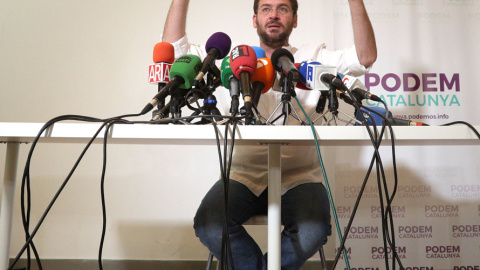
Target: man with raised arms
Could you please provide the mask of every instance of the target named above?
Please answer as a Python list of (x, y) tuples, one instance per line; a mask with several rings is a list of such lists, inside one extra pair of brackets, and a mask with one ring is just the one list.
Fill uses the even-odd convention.
[[(284, 228), (281, 238), (281, 269), (298, 269), (325, 244), (331, 232), (329, 203), (315, 147), (311, 146), (282, 146), (282, 190), (281, 221)], [(354, 37), (354, 46), (341, 50), (327, 50), (324, 44), (304, 45), (297, 48), (291, 45), (289, 39), (291, 33), (297, 26), (298, 0), (254, 0), (253, 11), (253, 27), (257, 29), (259, 44), (269, 58), (276, 49), (285, 48), (293, 54), (296, 61), (315, 60), (323, 64), (336, 66), (339, 73), (355, 76), (364, 75), (376, 60), (377, 56), (376, 44), (373, 30), (364, 5), (363, 0), (348, 0), (352, 21)], [(266, 269), (266, 257), (251, 236), (247, 233), (242, 224), (252, 216), (267, 213), (268, 191), (267, 148), (263, 146), (236, 146), (230, 176), (228, 210), (228, 219), (230, 245), (236, 270), (249, 269)], [(206, 195), (198, 209), (194, 222), (195, 231), (200, 240), (218, 259), (221, 255), (223, 223), (223, 183), (220, 179)], [(186, 22), (189, 0), (173, 0), (165, 23), (162, 40), (174, 44), (176, 58), (186, 54), (197, 54), (203, 59), (206, 55), (204, 47), (188, 43), (186, 32)], [(282, 92), (270, 91), (262, 95), (258, 108), (262, 115), (269, 115), (281, 100)], [(314, 110), (319, 96), (319, 91), (311, 91), (297, 90), (297, 97), (308, 114)], [(226, 105), (230, 103), (227, 91), (216, 91), (218, 103)], [(223, 108), (223, 113), (228, 113), (228, 109)]]

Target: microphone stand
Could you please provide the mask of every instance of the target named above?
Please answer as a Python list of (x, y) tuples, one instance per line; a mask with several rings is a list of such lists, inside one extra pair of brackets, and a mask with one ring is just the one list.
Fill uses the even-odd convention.
[[(288, 125), (289, 116), (291, 116), (295, 119), (300, 122), (301, 125), (305, 125), (305, 122), (301, 120), (299, 116), (291, 102), (292, 92), (295, 96), (294, 84), (282, 74), (280, 79), (282, 86), (282, 93), (283, 91), (282, 99), (275, 109), (266, 121), (267, 124), (272, 124), (274, 123), (283, 116), (284, 120), (283, 125)], [(282, 105), (282, 112), (280, 115), (270, 122), (270, 120), (276, 112), (280, 107)]]
[(213, 116), (213, 120), (211, 117), (202, 117), (201, 121), (199, 122), (202, 124), (209, 124), (213, 122), (213, 121), (220, 122), (224, 120), (220, 112), (216, 106), (217, 102), (216, 97), (212, 94), (210, 95), (209, 95), (207, 99), (204, 99), (204, 105), (202, 108), (202, 114), (206, 116)]
[[(156, 117), (165, 105), (165, 98), (158, 100), (157, 109), (152, 112), (152, 119)], [(159, 83), (158, 86), (158, 92), (159, 92), (164, 88), (167, 83)]]
[[(352, 123), (352, 121), (357, 123), (362, 124), (362, 123), (354, 117), (338, 109), (339, 106), (336, 87), (335, 89), (332, 85), (329, 90), (325, 91), (321, 91), (321, 95), (317, 104), (316, 110), (311, 114), (310, 118), (313, 118), (313, 114), (321, 114), (311, 122), (314, 123), (322, 118), (327, 120), (326, 114), (331, 113), (331, 118), (327, 121), (326, 125), (331, 125), (332, 120), (334, 123), (334, 125), (338, 125), (337, 120), (345, 123), (348, 125)], [(339, 118), (339, 113), (347, 117), (350, 120)], [(324, 112), (325, 107), (327, 99), (329, 103), (328, 106), (328, 111)]]
[(214, 77), (220, 78), (220, 72), (214, 64), (209, 70), (207, 76), (207, 81), (206, 92), (207, 96), (204, 100), (204, 105), (200, 108), (203, 115), (208, 116), (215, 116), (213, 117), (202, 117), (200, 124), (210, 124), (214, 121), (219, 122), (219, 124), (223, 124), (225, 121), (222, 116), (216, 105), (217, 104), (217, 100), (213, 93), (217, 87)]
[[(184, 98), (186, 93), (183, 92), (186, 91), (179, 88), (176, 89), (172, 90), (171, 91), (171, 98), (169, 103), (170, 105), (170, 112), (172, 116), (172, 119), (176, 119), (180, 118), (182, 114), (181, 109), (185, 104), (185, 102)], [(178, 124), (179, 120), (174, 120), (173, 124)]]

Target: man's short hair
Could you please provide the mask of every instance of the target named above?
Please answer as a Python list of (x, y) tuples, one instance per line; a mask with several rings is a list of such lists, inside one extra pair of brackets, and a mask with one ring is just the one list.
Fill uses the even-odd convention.
[[(294, 15), (297, 14), (298, 8), (298, 4), (297, 0), (290, 0), (292, 10)], [(258, 13), (259, 1), (261, 0), (254, 0), (254, 4), (253, 8), (254, 10), (254, 14), (256, 14)]]

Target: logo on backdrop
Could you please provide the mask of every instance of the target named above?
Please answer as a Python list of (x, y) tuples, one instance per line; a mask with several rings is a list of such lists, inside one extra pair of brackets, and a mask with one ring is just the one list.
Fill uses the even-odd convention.
[[(406, 211), (406, 207), (404, 206), (391, 206), (391, 210), (393, 218), (405, 218)], [(380, 218), (382, 217), (381, 210), (382, 208), (379, 206), (372, 206), (371, 209), (371, 217), (374, 218)]]
[[(385, 253), (385, 247), (372, 247), (371, 251), (372, 257), (372, 259), (377, 260), (384, 260), (386, 255), (388, 259), (392, 259), (393, 257), (392, 249), (388, 246)], [(395, 248), (398, 258), (402, 259), (406, 259), (406, 247), (404, 246), (396, 246)]]
[(399, 238), (409, 238), (411, 239), (416, 238), (414, 239), (421, 238), (432, 238), (433, 236), (433, 227), (431, 226), (399, 226), (398, 229), (398, 233)]
[[(457, 107), (462, 106), (457, 95), (461, 90), (460, 83), (460, 74), (430, 73), (417, 74), (413, 73), (406, 73), (402, 74), (388, 73), (384, 75), (373, 73), (367, 73), (365, 76), (365, 85), (368, 91), (374, 93), (387, 103), (388, 107)], [(374, 106), (379, 104), (367, 100), (368, 106)]]
[(425, 208), (425, 217), (428, 218), (455, 218), (459, 217), (459, 206), (457, 205), (426, 205)]
[[(377, 186), (370, 186), (366, 185), (364, 189), (362, 195), (362, 199), (368, 199), (372, 198), (375, 199), (379, 198), (379, 191)], [(356, 199), (360, 193), (361, 189), (361, 186), (344, 186), (343, 190), (343, 194), (344, 198), (354, 198)]]
[(426, 246), (426, 258), (432, 259), (433, 258), (443, 259), (448, 258), (448, 259), (455, 258), (461, 258), (460, 256), (460, 252), (461, 250), (460, 246)]
[(350, 219), (350, 218), (352, 214), (352, 207), (348, 206), (349, 207), (337, 206), (336, 208), (337, 216), (340, 218)]
[(456, 198), (480, 198), (480, 185), (451, 185), (450, 188), (451, 193), (451, 197)]
[(398, 197), (401, 198), (430, 198), (431, 196), (431, 186), (429, 185), (406, 185), (404, 186), (399, 186), (398, 189)]
[[(349, 260), (352, 259), (352, 248), (350, 247), (346, 247), (345, 249), (347, 256)], [(344, 253), (342, 250), (340, 257), (340, 259), (342, 259), (343, 261), (344, 257)], [(339, 250), (338, 246), (335, 251), (337, 254)]]
[(455, 266), (454, 265), (453, 270), (480, 270), (480, 266), (476, 265), (476, 266), (471, 265), (473, 266)]
[(452, 228), (452, 236), (456, 238), (471, 238), (480, 237), (480, 225), (453, 225)]
[[(378, 239), (379, 237), (379, 230), (378, 226), (359, 226), (355, 227), (350, 227), (349, 233), (347, 237), (347, 239), (353, 239), (357, 240), (366, 239)], [(345, 226), (344, 230), (344, 232), (346, 228)]]
[(474, 6), (476, 4), (475, 1), (476, 0), (443, 0), (443, 5), (446, 6)]

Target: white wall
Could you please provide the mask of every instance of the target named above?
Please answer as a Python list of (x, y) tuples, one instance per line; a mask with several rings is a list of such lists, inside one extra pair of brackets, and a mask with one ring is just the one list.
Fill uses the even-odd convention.
[[(45, 122), (58, 115), (77, 114), (102, 118), (139, 112), (156, 92), (156, 87), (147, 83), (148, 65), (152, 63), (153, 46), (159, 42), (170, 1), (166, 0), (112, 1), (65, 1), (61, 0), (27, 1), (2, 0), (0, 6), (0, 122)], [(108, 228), (104, 251), (104, 259), (151, 259), (168, 260), (183, 259), (206, 259), (207, 251), (194, 236), (192, 220), (198, 204), (205, 193), (218, 177), (219, 167), (215, 148), (210, 146), (178, 146), (110, 145), (109, 149), (106, 189), (108, 220)], [(71, 258), (96, 259), (101, 230), (100, 185), (101, 161), (101, 145), (94, 145), (61, 195), (36, 237), (35, 242), (42, 258)], [(227, 32), (233, 40), (257, 46), (257, 36), (252, 27), (252, 1), (238, 0), (206, 0), (191, 2), (186, 30), (190, 39), (194, 43), (204, 43), (212, 33), (219, 31)], [(43, 144), (38, 146), (31, 170), (33, 199), (32, 224), (36, 222), (73, 165), (83, 146), (72, 145)], [(309, 0), (300, 2), (299, 26), (290, 39), (293, 44), (322, 41), (333, 49), (332, 13), (321, 13), (332, 6), (332, 1), (319, 1)], [(10, 256), (14, 257), (23, 244), (19, 197), (20, 179), (30, 145), (21, 145), (14, 225)], [(265, 247), (265, 230), (259, 229), (255, 233)], [(6, 145), (0, 145), (0, 165), (4, 163)], [(149, 120), (147, 116), (136, 120)], [(3, 165), (0, 170), (3, 176)]]

